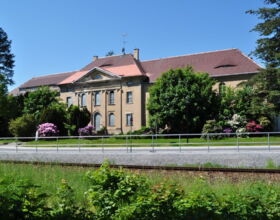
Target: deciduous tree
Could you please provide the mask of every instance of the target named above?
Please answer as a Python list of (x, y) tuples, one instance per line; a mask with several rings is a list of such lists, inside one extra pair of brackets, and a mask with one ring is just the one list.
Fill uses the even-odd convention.
[(186, 68), (171, 70), (162, 74), (162, 75), (150, 89), (150, 97), (148, 103), (148, 108), (150, 115), (150, 126), (154, 128), (165, 128), (166, 125), (170, 130), (170, 132), (182, 132), (186, 133), (191, 132), (200, 132), (205, 121), (214, 117), (218, 110), (219, 106), (218, 97), (213, 88), (216, 81), (208, 76), (206, 73), (195, 73), (191, 66)]

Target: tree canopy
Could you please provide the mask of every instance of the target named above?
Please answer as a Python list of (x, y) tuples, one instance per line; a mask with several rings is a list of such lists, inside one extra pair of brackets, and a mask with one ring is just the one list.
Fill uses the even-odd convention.
[(208, 74), (204, 73), (195, 73), (191, 66), (181, 69), (172, 69), (162, 74), (162, 75), (150, 89), (150, 97), (148, 103), (148, 108), (150, 115), (150, 126), (154, 128), (164, 128), (167, 126), (170, 130), (170, 132), (182, 132), (186, 133), (191, 132), (200, 132), (202, 127), (206, 120), (213, 118), (218, 109), (218, 95), (213, 91), (213, 86), (216, 82), (214, 79), (210, 78)]
[(13, 84), (13, 80), (12, 79), (14, 72), (13, 73), (14, 61), (14, 56), (11, 52), (11, 42), (12, 41), (8, 40), (8, 37), (5, 31), (0, 27), (0, 92), (2, 92), (2, 94), (7, 92), (7, 86)]
[(50, 106), (50, 104), (57, 103), (58, 103), (58, 97), (57, 99), (58, 92), (56, 91), (51, 90), (47, 87), (42, 87), (32, 92), (28, 93), (27, 97), (24, 100), (24, 113), (33, 114), (35, 114), (35, 118), (39, 120), (40, 116), (44, 109)]
[(272, 5), (272, 7), (264, 7), (257, 10), (250, 10), (246, 13), (257, 15), (259, 19), (263, 19), (263, 22), (256, 25), (253, 30), (259, 33), (263, 37), (257, 40), (257, 47), (253, 53), (257, 57), (265, 61), (269, 65), (275, 67), (280, 67), (280, 0), (265, 0), (265, 4)]

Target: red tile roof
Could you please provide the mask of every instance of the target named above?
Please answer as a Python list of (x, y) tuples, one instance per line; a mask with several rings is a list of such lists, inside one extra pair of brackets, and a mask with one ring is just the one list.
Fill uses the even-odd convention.
[(45, 85), (57, 85), (71, 83), (76, 81), (82, 77), (94, 68), (102, 69), (116, 75), (124, 77), (131, 76), (147, 76), (150, 78), (150, 82), (154, 82), (162, 73), (167, 71), (172, 68), (180, 68), (188, 66), (188, 65), (193, 66), (194, 70), (200, 72), (206, 72), (213, 76), (219, 76), (240, 74), (253, 73), (258, 72), (261, 67), (252, 60), (237, 49), (227, 49), (229, 50), (224, 50), (209, 52), (187, 55), (165, 58), (146, 61), (138, 61), (130, 54), (100, 58), (88, 64), (79, 71), (68, 72), (64, 73), (47, 75), (33, 78), (20, 86), (19, 88), (27, 88)]
[(56, 85), (61, 81), (69, 77), (77, 72), (78, 71), (71, 71), (73, 72), (68, 72), (55, 74), (45, 75), (46, 76), (35, 77), (29, 80), (20, 86), (19, 88), (30, 88), (39, 86), (52, 85)]
[(146, 73), (149, 77), (151, 82), (155, 81), (162, 73), (172, 69), (185, 67), (188, 65), (193, 66), (194, 70), (198, 72), (207, 72), (211, 76), (233, 75), (237, 74), (248, 73), (253, 73), (258, 72), (261, 67), (257, 64), (251, 59), (245, 55), (238, 49), (227, 49), (229, 50), (224, 50), (209, 52), (187, 55), (165, 58), (141, 62), (143, 68)]

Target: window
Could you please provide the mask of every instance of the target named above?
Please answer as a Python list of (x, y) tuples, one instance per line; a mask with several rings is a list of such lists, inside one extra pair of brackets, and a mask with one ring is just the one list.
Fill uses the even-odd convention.
[(110, 113), (109, 116), (109, 123), (108, 121), (109, 125), (110, 126), (115, 126), (115, 117), (114, 113)]
[(94, 116), (94, 126), (96, 131), (99, 131), (101, 128), (101, 115), (98, 113), (97, 112)]
[(72, 101), (72, 97), (67, 97), (66, 99), (67, 107), (69, 107), (73, 104)]
[(95, 103), (94, 101), (95, 106), (100, 106), (101, 104), (101, 93), (102, 92), (98, 91), (96, 92), (95, 93)]
[(129, 126), (133, 126), (133, 116), (130, 112), (129, 114), (126, 114), (126, 125)]
[(81, 97), (81, 107), (85, 107), (86, 105), (86, 94), (82, 94)]
[(126, 100), (128, 104), (134, 103), (133, 102), (133, 96), (131, 91), (130, 91), (126, 93), (128, 94), (127, 95)]
[(109, 100), (109, 105), (111, 105), (115, 104), (115, 100), (114, 97), (115, 99), (114, 95), (114, 91), (110, 91), (108, 95), (109, 95), (109, 99), (108, 102)]
[(94, 81), (95, 80), (98, 79), (102, 79), (102, 76), (100, 75), (97, 75), (93, 76)]

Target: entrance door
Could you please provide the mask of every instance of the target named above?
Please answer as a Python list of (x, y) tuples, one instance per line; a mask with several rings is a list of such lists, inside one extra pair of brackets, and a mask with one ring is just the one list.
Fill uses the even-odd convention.
[(94, 116), (94, 126), (96, 131), (100, 130), (101, 128), (101, 115), (98, 113), (97, 112)]

